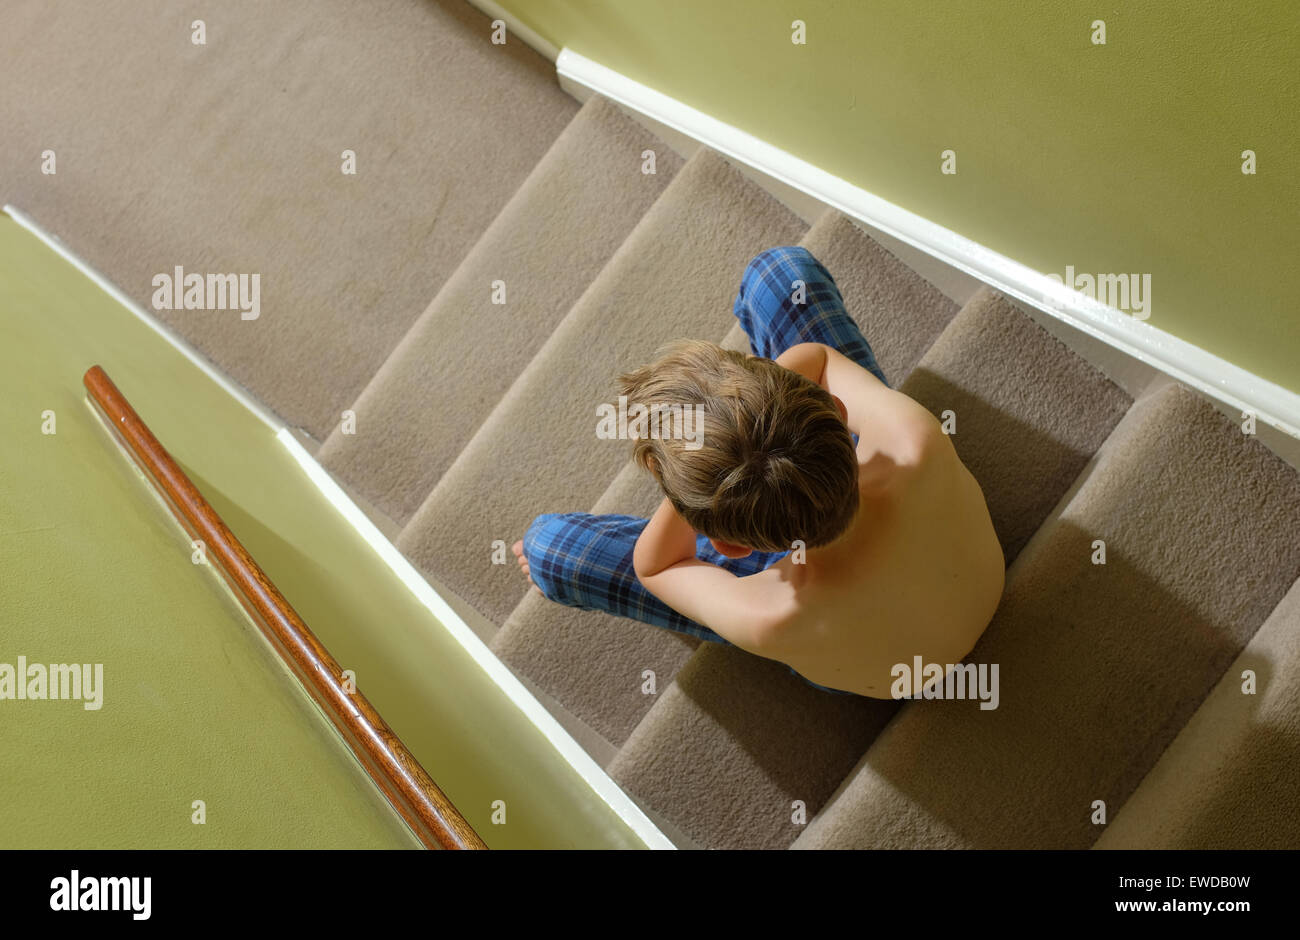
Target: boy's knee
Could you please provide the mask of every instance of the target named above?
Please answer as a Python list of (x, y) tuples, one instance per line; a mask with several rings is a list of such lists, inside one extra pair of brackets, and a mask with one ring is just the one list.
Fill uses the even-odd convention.
[(523, 553), (530, 566), (535, 567), (551, 541), (558, 527), (559, 514), (548, 513), (536, 516), (522, 537), (523, 545)]
[(816, 265), (816, 260), (806, 248), (796, 245), (773, 247), (760, 252), (749, 261), (741, 281), (747, 284), (758, 282), (776, 272), (787, 270), (797, 271)]
[(829, 275), (819, 261), (803, 246), (782, 246), (765, 250), (751, 260), (743, 275), (741, 295), (752, 314), (773, 315), (799, 295), (808, 296), (814, 287), (829, 280)]
[(523, 554), (529, 565), (531, 579), (547, 598), (554, 601), (565, 602), (563, 587), (566, 582), (565, 567), (567, 556), (564, 552), (553, 551), (557, 537), (566, 524), (562, 514), (549, 513), (537, 516), (529, 526), (523, 537)]

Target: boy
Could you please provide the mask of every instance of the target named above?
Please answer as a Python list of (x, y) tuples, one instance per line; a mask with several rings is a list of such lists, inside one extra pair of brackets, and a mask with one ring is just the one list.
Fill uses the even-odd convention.
[(655, 476), (666, 496), (652, 518), (576, 513), (539, 515), (514, 550), (522, 569), (546, 597), (563, 604), (614, 613), (781, 661), (807, 681), (827, 691), (890, 699), (896, 664), (957, 664), (971, 651), (1000, 603), (1006, 564), (980, 488), (929, 411), (889, 386), (826, 269), (805, 248), (785, 247), (762, 252), (746, 268), (734, 309), (756, 353), (752, 357), (697, 340), (673, 344), (659, 360), (620, 379), (629, 402), (703, 405), (703, 435), (692, 442), (666, 431), (636, 440), (633, 458)]

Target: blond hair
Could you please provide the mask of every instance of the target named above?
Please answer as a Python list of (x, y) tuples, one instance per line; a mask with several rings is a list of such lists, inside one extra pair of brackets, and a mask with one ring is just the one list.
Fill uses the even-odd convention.
[(853, 441), (830, 394), (814, 382), (765, 358), (753, 357), (704, 341), (685, 339), (663, 348), (655, 361), (620, 377), (619, 384), (628, 401), (647, 405), (680, 405), (682, 413), (702, 404), (703, 432), (694, 449), (672, 431), (635, 440), (633, 458), (656, 476), (670, 502), (689, 525), (710, 538), (761, 551), (787, 551), (799, 539), (809, 548), (830, 543), (848, 528), (858, 508), (857, 460)]

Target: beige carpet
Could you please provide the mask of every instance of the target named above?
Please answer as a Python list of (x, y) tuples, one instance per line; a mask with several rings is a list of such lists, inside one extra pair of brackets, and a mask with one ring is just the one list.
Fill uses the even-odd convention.
[[(557, 88), (551, 65), (518, 40), (492, 45), (488, 19), (461, 0), (273, 0), (130, 0), (126, 2), (7, 0), (0, 7), (0, 199), (24, 210), (148, 309), (154, 275), (181, 266), (188, 272), (260, 274), (260, 317), (246, 322), (230, 311), (161, 311), (158, 315), (285, 418), (323, 440), (576, 112), (576, 103)], [(192, 45), (190, 23), (205, 20), (207, 45)], [(55, 150), (57, 174), (41, 174), (41, 153)], [(357, 174), (341, 173), (343, 150), (356, 151)]]
[(987, 288), (976, 294), (903, 385), (902, 390), (940, 417), (950, 412), (956, 420), (951, 438), (958, 455), (979, 482), (1009, 565), (1131, 404), (1129, 395), (1015, 308), (1006, 298)]
[[(356, 433), (333, 432), (318, 455), (324, 464), (399, 524), (407, 522), (503, 394), (680, 168), (680, 159), (604, 98), (595, 97), (576, 116), (472, 250), (356, 401)], [(642, 152), (656, 148), (656, 174), (642, 174)], [(494, 287), (502, 284), (504, 303)]]
[[(1292, 849), (1300, 846), (1300, 704), (1300, 585), (1298, 581), (1247, 645), (1094, 846), (1099, 849)], [(1254, 680), (1253, 688), (1247, 692), (1247, 672)]]
[[(603, 613), (578, 611), (549, 602), (537, 592), (527, 592), (489, 644), (495, 653), (518, 673), (525, 675), (613, 745), (622, 745), (662, 692), (667, 690), (700, 641), (665, 630), (645, 629), (637, 622)], [(663, 494), (643, 470), (628, 462), (590, 511), (651, 515)]]

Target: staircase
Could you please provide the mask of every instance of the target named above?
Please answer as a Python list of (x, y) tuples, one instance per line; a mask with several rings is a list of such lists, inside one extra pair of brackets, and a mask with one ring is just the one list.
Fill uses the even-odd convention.
[[(703, 149), (684, 163), (610, 103), (596, 96), (585, 105), (359, 396), (355, 434), (332, 433), (318, 455), (327, 468), (400, 526), (397, 546), (434, 581), (483, 616), (492, 649), (511, 667), (610, 744), (607, 771), (636, 799), (699, 846), (714, 848), (1090, 847), (1106, 828), (1090, 821), (1096, 799), (1115, 817), (1200, 706), (1231, 710), (1235, 698), (1207, 698), (1270, 615), (1296, 628), (1296, 603), (1280, 606), (1300, 573), (1300, 477), (1192, 392), (1167, 383), (1136, 401), (995, 292), (983, 289), (961, 309), (840, 214), (829, 210), (810, 228), (719, 156)], [(1003, 694), (996, 711), (943, 702), (896, 703), (828, 696), (802, 683), (779, 664), (609, 616), (556, 606), (528, 590), (513, 564), (492, 564), (492, 542), (516, 540), (539, 511), (649, 512), (659, 499), (651, 480), (630, 465), (626, 446), (593, 438), (595, 406), (610, 399), (615, 377), (673, 337), (695, 336), (745, 348), (730, 308), (745, 262), (764, 247), (798, 242), (827, 264), (892, 383), (936, 413), (955, 412), (957, 452), (981, 484), (1010, 566), (1005, 601), (971, 660), (1000, 663)], [(1296, 823), (1276, 818), (1269, 839), (1295, 843)], [(655, 176), (638, 169), (647, 148), (659, 155)], [(1146, 845), (1146, 829), (1135, 824), (1115, 829)], [(493, 281), (506, 283), (506, 303), (491, 303)], [(1106, 564), (1093, 564), (1096, 538), (1106, 541)], [(1247, 808), (1272, 818), (1268, 803)]]
[[(595, 96), (575, 112), (525, 177), (481, 224), (418, 317), (389, 317), (373, 342), (348, 359), (353, 333), (301, 337), (350, 366), (339, 373), (298, 359), (291, 378), (245, 366), (246, 332), (235, 346), (208, 332), (192, 339), (266, 401), (323, 439), (317, 459), (386, 524), (400, 550), (464, 611), (501, 659), (590, 736), (610, 775), (686, 845), (710, 848), (969, 848), (1292, 847), (1299, 844), (1300, 670), (1300, 475), (1197, 395), (1166, 380), (1134, 399), (1000, 295), (984, 288), (961, 308), (845, 217), (830, 209), (810, 226), (717, 154), (703, 148), (685, 161), (610, 102)], [(659, 499), (651, 480), (630, 465), (627, 443), (595, 439), (595, 406), (612, 398), (615, 377), (675, 337), (698, 337), (746, 348), (731, 307), (746, 261), (767, 247), (802, 243), (829, 268), (891, 383), (935, 413), (956, 414), (955, 448), (982, 486), (1010, 568), (1003, 603), (970, 660), (1000, 664), (1000, 707), (986, 712), (970, 702), (888, 702), (822, 694), (771, 661), (613, 617), (556, 606), (529, 591), (512, 558), (494, 564), (493, 542), (512, 543), (541, 511), (651, 512)], [(1259, 695), (1241, 695), (1243, 669), (1258, 674)], [(355, 413), (355, 433), (344, 433), (332, 409)], [(655, 151), (656, 173), (642, 173), (645, 150)], [(1093, 564), (1097, 540), (1105, 541), (1105, 564)], [(1102, 800), (1106, 825), (1092, 822)]]

